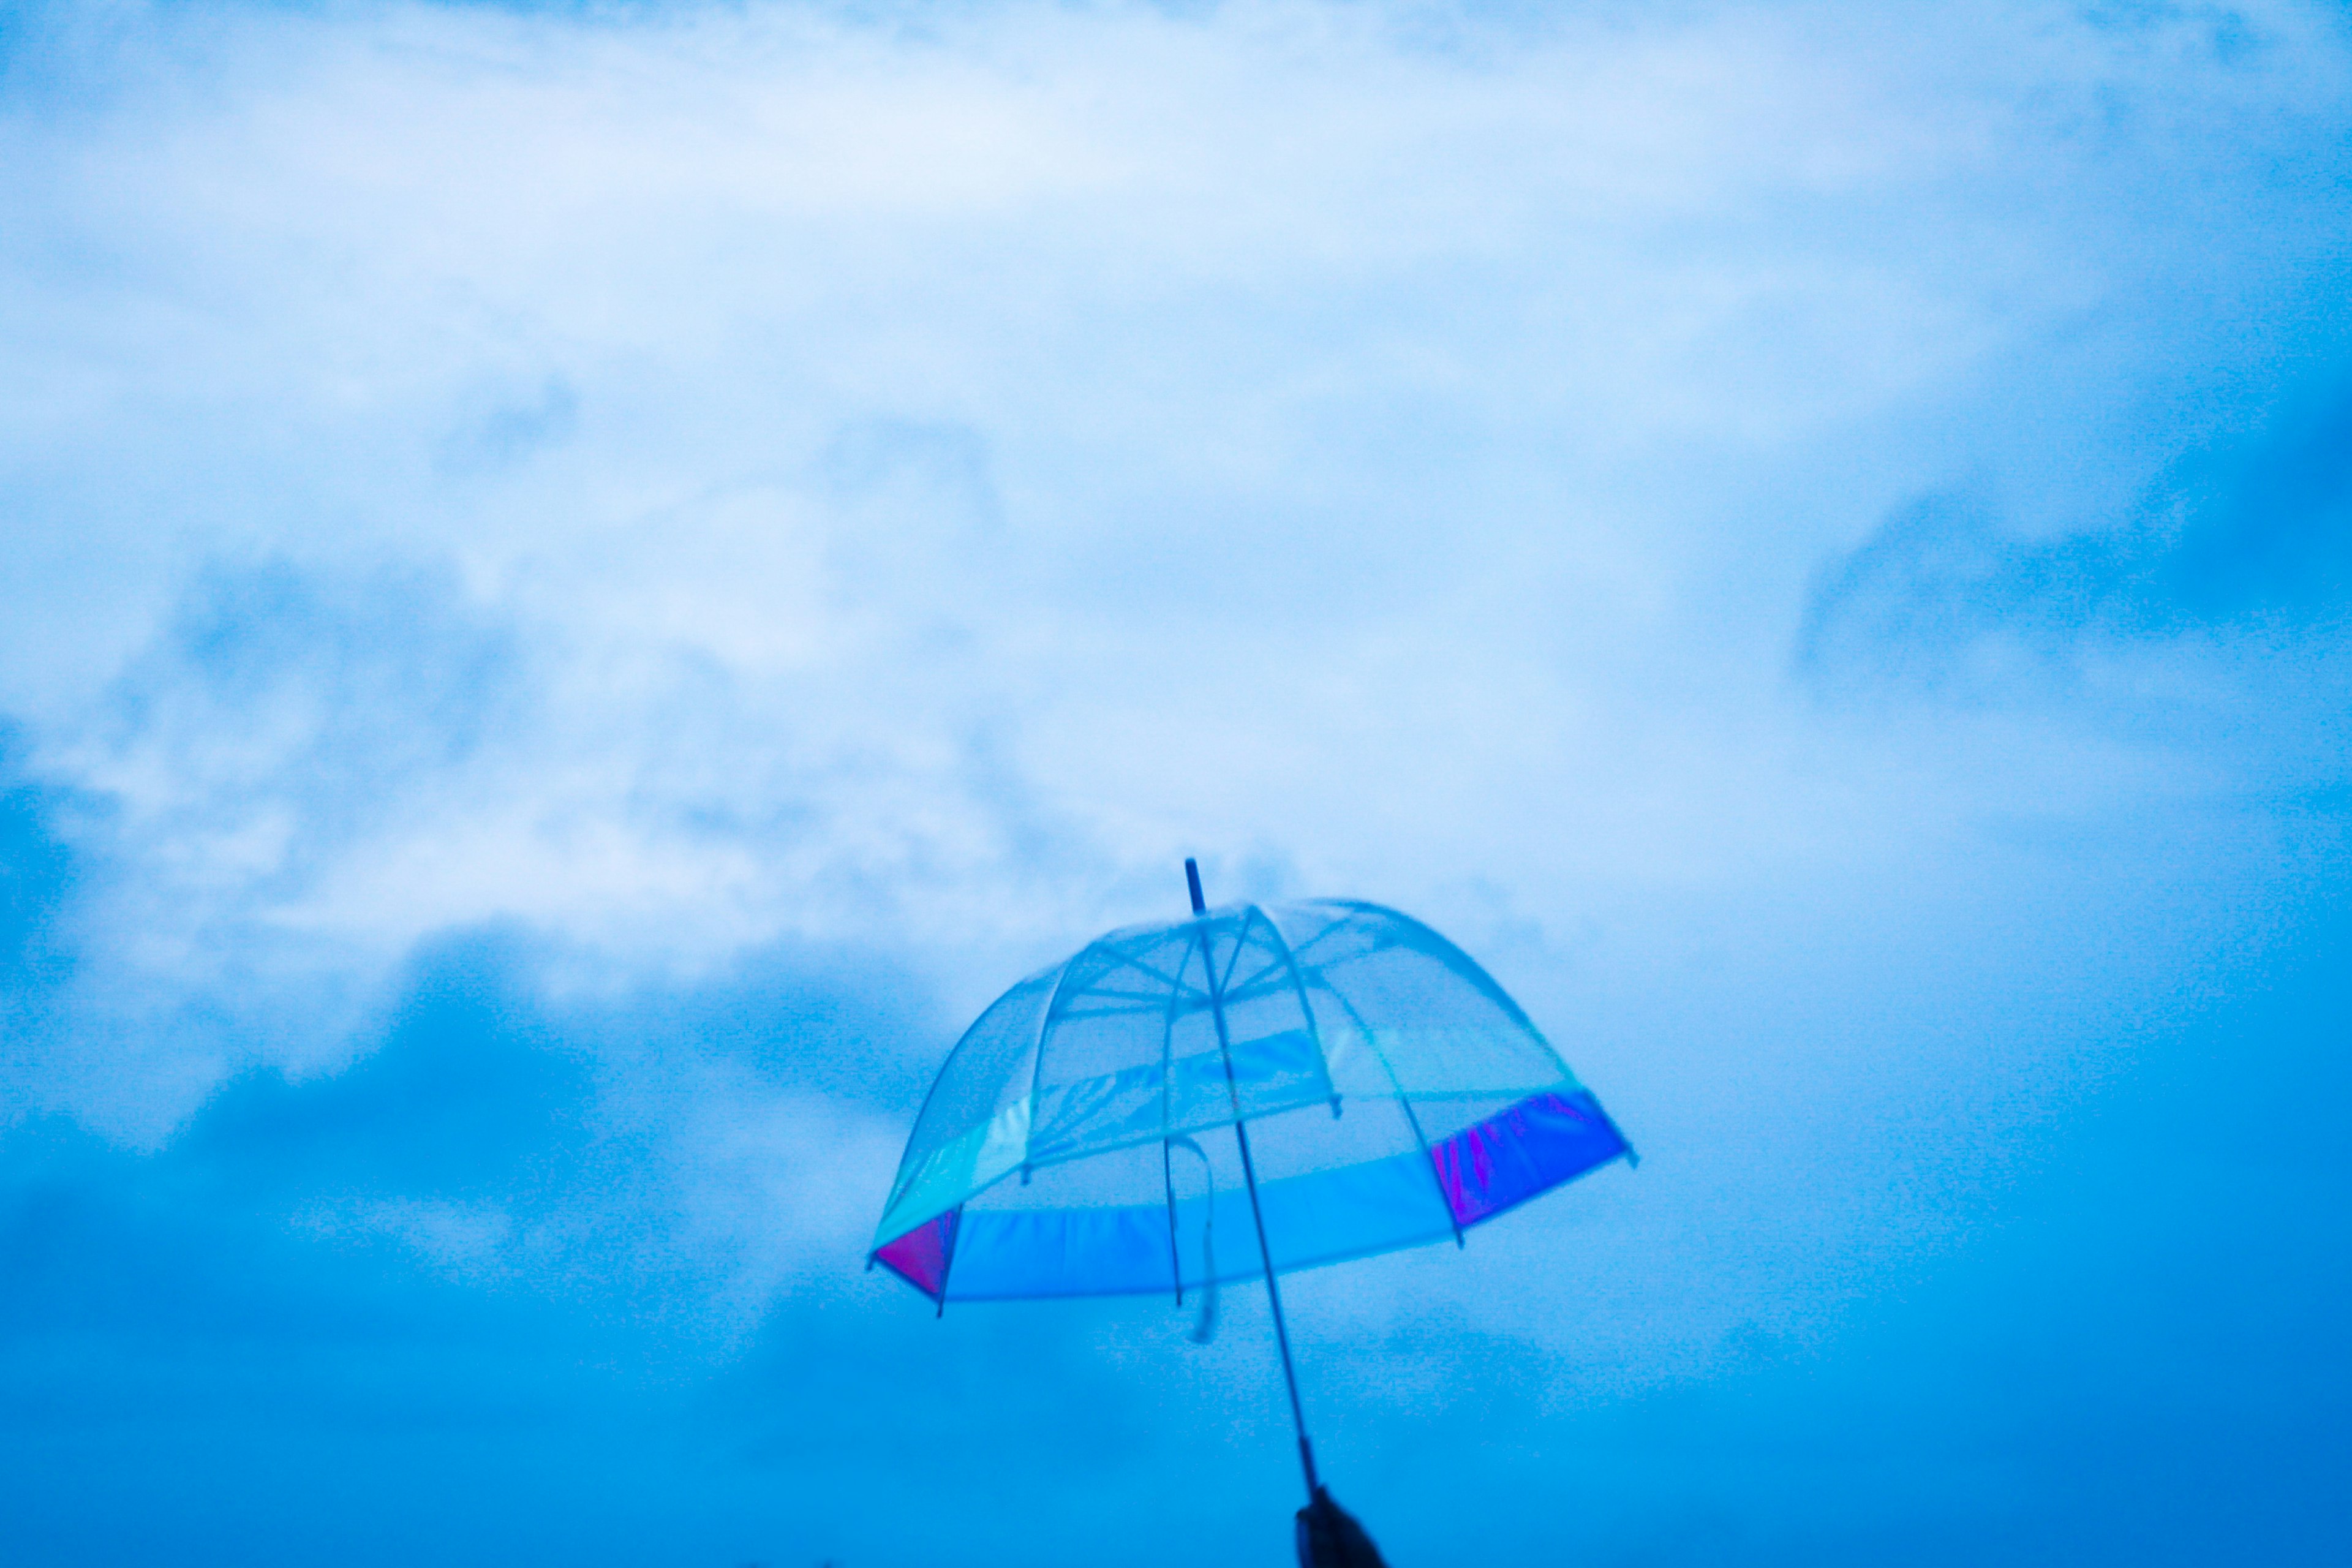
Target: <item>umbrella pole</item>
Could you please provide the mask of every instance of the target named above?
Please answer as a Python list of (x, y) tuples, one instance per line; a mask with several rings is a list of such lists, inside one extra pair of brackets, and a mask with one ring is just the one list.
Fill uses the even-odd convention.
[[(1267, 1289), (1274, 1324), (1309, 1503), (1313, 1502), (1320, 1488), (1307, 1429), (1277, 1284), (1255, 1177), (1254, 1163), (1239, 1101), (1219, 983), (1204, 931), (1201, 943), (1206, 979), (1234, 1119), (1234, 1123)], [(1206, 908), (1195, 859), (1186, 858), (1188, 887), (1194, 915), (1205, 914)]]
[(1275, 1330), (1309, 1501), (1313, 1501), (1319, 1488), (1310, 1440), (1305, 1427), (1303, 1411), (1276, 1274), (1271, 1259), (1256, 1189), (1249, 1145), (1244, 1124), (1237, 1119), (1234, 1128), (1241, 1153), (1270, 1301)]

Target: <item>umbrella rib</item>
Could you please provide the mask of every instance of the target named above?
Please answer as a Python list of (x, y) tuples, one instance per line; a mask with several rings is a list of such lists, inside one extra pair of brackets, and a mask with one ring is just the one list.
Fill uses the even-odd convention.
[(1094, 986), (1087, 986), (1076, 994), (1087, 997), (1097, 997), (1118, 1000), (1157, 1003), (1160, 994), (1156, 993), (1138, 992)]
[(1183, 969), (1189, 967), (1192, 948), (1189, 943), (1179, 971), (1179, 985), (1171, 989), (1163, 1020), (1163, 1033), (1160, 1068), (1161, 1087), (1163, 1183), (1168, 1216), (1172, 1281), (1176, 1305), (1181, 1308), (1183, 1303), (1181, 1251), (1177, 1229), (1177, 1214), (1172, 1184), (1171, 1142), (1172, 1131), (1172, 1029), (1181, 989), (1181, 979)]
[(1156, 1006), (1135, 1005), (1085, 1008), (1074, 1006), (1065, 1010), (1059, 1016), (1064, 1020), (1118, 1017), (1143, 1016), (1159, 1011)]
[(1297, 998), (1309, 1037), (1322, 1063), (1326, 1087), (1329, 1089), (1336, 1116), (1339, 1098), (1332, 1073), (1329, 1057), (1323, 1044), (1297, 963), (1286, 940), (1275, 923), (1260, 911), (1259, 916), (1273, 937), (1283, 963), (1288, 972), (1292, 987)]
[(1042, 1075), (1044, 1050), (1054, 1021), (1055, 1011), (1068, 981), (1069, 966), (1066, 965), (1041, 1016), (1034, 1052), (1032, 1081), (1027, 1099), (1028, 1114), (1024, 1133), (1024, 1157), (1022, 1171), (1025, 1181), (1030, 1166), (1028, 1158), (1035, 1134), (1038, 1110), (1037, 1096)]
[(1302, 954), (1355, 921), (1356, 916), (1352, 909), (1328, 922), (1322, 930), (1299, 945), (1295, 951)]
[[(1363, 910), (1374, 906), (1363, 906), (1342, 900), (1328, 901), (1347, 911), (1297, 949), (1301, 954), (1345, 929), (1357, 924)], [(1381, 932), (1375, 925), (1371, 940), (1374, 945), (1360, 952), (1344, 954), (1327, 963), (1318, 963), (1318, 969), (1327, 969), (1349, 963), (1352, 963), (1406, 945)]]
[[(1237, 984), (1229, 984), (1225, 986), (1223, 994), (1228, 1002), (1237, 999), (1249, 1000), (1252, 988), (1265, 983), (1283, 967), (1286, 960), (1278, 954), (1276, 959)], [(1237, 967), (1238, 952), (1234, 967)]]
[[(1177, 975), (1172, 976), (1135, 958), (1114, 951), (1113, 956), (1120, 963), (1129, 966), (1162, 984), (1172, 991), (1181, 993), (1189, 991), (1181, 978), (1181, 968)], [(1207, 1000), (1206, 994), (1201, 994), (1199, 999), (1204, 1004)]]
[[(961, 1049), (963, 1042), (960, 1039), (957, 1046), (950, 1049), (948, 1064), (943, 1066), (940, 1074), (934, 1078), (932, 1084), (926, 1093), (924, 1100), (917, 1114), (915, 1126), (918, 1131), (921, 1128), (923, 1117), (927, 1114), (947, 1075), (947, 1065), (951, 1065), (957, 1050)], [(906, 1157), (902, 1156), (900, 1172), (894, 1180), (890, 1196), (894, 1204), (911, 1181), (911, 1173), (906, 1168)], [(1070, 961), (1066, 960), (1056, 972), (1056, 994), (1063, 977), (1066, 975)], [(967, 1037), (970, 1033), (969, 1027), (966, 1032)], [(1049, 1009), (1052, 1001), (1049, 996)]]
[(1106, 948), (1105, 952), (1120, 963), (1134, 968), (1171, 987), (1181, 988), (1181, 967), (1178, 976), (1171, 976), (1118, 948)]
[[(1210, 999), (1213, 1006), (1222, 1007), (1223, 1000), (1231, 992), (1230, 983), (1232, 975), (1246, 945), (1245, 940), (1247, 926), (1246, 920), (1244, 923), (1243, 936), (1237, 937), (1234, 952), (1228, 961), (1224, 975), (1215, 980)], [(1213, 973), (1213, 970), (1207, 958), (1205, 932), (1202, 939), (1204, 956), (1204, 971)]]

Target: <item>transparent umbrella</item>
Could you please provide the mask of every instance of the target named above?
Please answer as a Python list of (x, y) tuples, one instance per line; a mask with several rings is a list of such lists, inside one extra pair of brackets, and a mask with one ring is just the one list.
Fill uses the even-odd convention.
[(1286, 1271), (1449, 1239), (1527, 1200), (1633, 1152), (1610, 1118), (1512, 999), (1466, 955), (1429, 928), (1394, 910), (1351, 900), (1205, 908), (1195, 863), (1186, 861), (1191, 917), (1115, 931), (1009, 989), (967, 1029), (938, 1077), (911, 1133), (870, 1257), (939, 1303), (1128, 1293), (1185, 1292), (1254, 1275), (1265, 1278), (1312, 1510), (1320, 1489), (1282, 1312), (1278, 1277)]

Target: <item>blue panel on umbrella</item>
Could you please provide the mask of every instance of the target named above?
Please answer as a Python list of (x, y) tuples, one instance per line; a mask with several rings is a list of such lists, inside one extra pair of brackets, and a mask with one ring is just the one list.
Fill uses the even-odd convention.
[[(1177, 1281), (1165, 1204), (1078, 1209), (966, 1211), (962, 1218), (947, 1295), (958, 1300), (1173, 1291)], [(1451, 1237), (1454, 1233), (1426, 1160), (1416, 1152), (1262, 1184), (1259, 1194), (1276, 1267), (1287, 1269), (1339, 1261)], [(1216, 1194), (1212, 1226), (1208, 1200), (1194, 1198), (1176, 1204), (1178, 1235), (1182, 1239), (1183, 1286), (1252, 1278), (1261, 1273), (1247, 1193), (1229, 1190)]]

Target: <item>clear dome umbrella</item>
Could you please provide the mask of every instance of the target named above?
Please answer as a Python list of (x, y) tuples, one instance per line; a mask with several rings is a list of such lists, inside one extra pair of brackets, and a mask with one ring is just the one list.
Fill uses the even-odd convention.
[(1181, 1303), (1187, 1290), (1264, 1276), (1311, 1504), (1319, 1488), (1282, 1314), (1278, 1278), (1285, 1271), (1463, 1237), (1480, 1222), (1633, 1152), (1609, 1117), (1511, 998), (1467, 956), (1431, 929), (1394, 910), (1350, 900), (1205, 908), (1195, 863), (1187, 860), (1191, 918), (1116, 931), (1009, 989), (967, 1029), (935, 1081), (909, 1139), (870, 1256), (938, 1303), (1168, 1291)]

